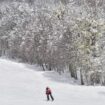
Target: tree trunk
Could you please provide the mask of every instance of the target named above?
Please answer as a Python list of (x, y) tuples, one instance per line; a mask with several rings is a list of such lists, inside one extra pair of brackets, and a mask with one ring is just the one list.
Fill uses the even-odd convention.
[(81, 85), (84, 85), (83, 77), (82, 72), (82, 70), (80, 70), (80, 73)]

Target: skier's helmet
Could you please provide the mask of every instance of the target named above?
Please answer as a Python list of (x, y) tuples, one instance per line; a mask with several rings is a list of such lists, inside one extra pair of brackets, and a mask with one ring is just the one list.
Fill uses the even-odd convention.
[(50, 88), (47, 86), (46, 89), (47, 90)]

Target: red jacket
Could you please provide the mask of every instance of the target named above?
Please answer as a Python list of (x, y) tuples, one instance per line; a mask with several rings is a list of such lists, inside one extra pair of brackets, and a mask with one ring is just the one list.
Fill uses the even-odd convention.
[(46, 93), (47, 95), (51, 94), (51, 89), (50, 88), (46, 88)]

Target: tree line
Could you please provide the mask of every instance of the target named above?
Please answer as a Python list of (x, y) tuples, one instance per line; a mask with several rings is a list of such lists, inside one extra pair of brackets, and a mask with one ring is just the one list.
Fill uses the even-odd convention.
[(76, 79), (80, 79), (81, 85), (93, 85), (98, 84), (105, 85), (105, 72), (104, 67), (105, 63), (104, 56), (105, 50), (104, 44), (105, 46), (105, 36), (104, 38), (105, 30), (105, 18), (104, 20), (105, 15), (104, 0), (59, 0), (59, 2), (54, 1), (49, 3), (45, 2), (42, 3), (36, 0), (36, 1), (31, 0), (27, 2), (24, 1), (20, 2), (15, 0), (11, 2), (2, 2), (0, 8), (0, 56), (5, 56), (9, 58), (15, 59), (19, 59), (20, 61), (25, 62), (32, 64), (37, 64), (41, 66), (45, 70), (54, 70), (60, 73), (60, 74), (66, 71), (68, 71), (72, 77)]

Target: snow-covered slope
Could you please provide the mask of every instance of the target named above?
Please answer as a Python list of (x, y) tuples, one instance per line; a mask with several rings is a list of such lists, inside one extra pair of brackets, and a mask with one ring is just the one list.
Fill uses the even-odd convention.
[[(2, 59), (0, 59), (0, 105), (105, 105), (105, 88), (98, 86), (100, 87), (83, 86), (79, 86), (67, 83), (67, 82), (62, 81), (62, 76), (60, 76), (53, 72), (42, 72), (40, 68), (36, 66), (34, 69), (29, 65), (27, 65), (6, 60)], [(55, 97), (55, 101), (52, 102), (52, 101), (47, 102), (46, 99), (45, 92), (45, 88), (46, 86), (50, 86), (52, 88), (54, 99)]]

